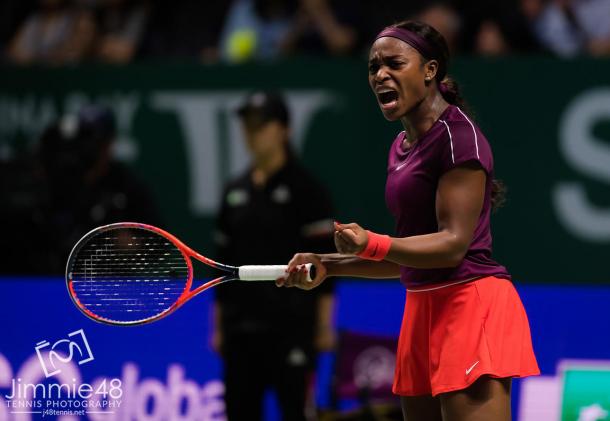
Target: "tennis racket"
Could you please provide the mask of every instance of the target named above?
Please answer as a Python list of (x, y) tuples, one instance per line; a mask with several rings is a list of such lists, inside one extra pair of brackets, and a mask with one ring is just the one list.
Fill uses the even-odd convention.
[[(123, 222), (98, 227), (82, 237), (74, 247), (67, 262), (66, 273), (67, 288), (74, 303), (85, 315), (98, 322), (114, 325), (137, 325), (152, 322), (170, 314), (196, 295), (214, 286), (231, 281), (270, 281), (286, 275), (286, 265), (252, 265), (235, 267), (216, 262), (194, 251), (171, 234), (157, 227), (139, 223)], [(205, 264), (226, 273), (193, 289), (193, 268), (191, 258), (195, 258)], [(314, 267), (304, 264), (310, 279), (315, 278)]]

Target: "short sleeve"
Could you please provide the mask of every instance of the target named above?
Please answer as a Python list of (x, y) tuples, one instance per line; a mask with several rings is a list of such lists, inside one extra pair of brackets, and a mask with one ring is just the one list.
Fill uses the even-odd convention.
[(466, 163), (473, 162), (477, 162), (490, 176), (493, 172), (493, 159), (490, 146), (487, 140), (480, 131), (470, 120), (460, 121), (447, 121), (441, 120), (445, 127), (447, 135), (441, 147), (441, 174)]

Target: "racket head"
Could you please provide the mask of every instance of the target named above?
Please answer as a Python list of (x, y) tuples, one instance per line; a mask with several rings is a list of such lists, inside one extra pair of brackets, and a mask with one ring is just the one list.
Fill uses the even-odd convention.
[(152, 322), (173, 312), (191, 296), (189, 292), (193, 281), (193, 269), (188, 248), (174, 236), (159, 228), (146, 224), (131, 222), (122, 222), (107, 225), (94, 229), (81, 238), (70, 253), (66, 268), (66, 279), (68, 291), (75, 305), (88, 317), (98, 322), (115, 325), (137, 325)]

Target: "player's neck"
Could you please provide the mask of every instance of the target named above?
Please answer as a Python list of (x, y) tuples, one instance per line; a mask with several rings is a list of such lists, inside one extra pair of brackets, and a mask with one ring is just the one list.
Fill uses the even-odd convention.
[(252, 179), (255, 185), (261, 186), (265, 184), (271, 176), (272, 176), (284, 166), (287, 160), (286, 152), (282, 151), (279, 153), (273, 154), (263, 158), (258, 159), (255, 161), (252, 173)]
[(415, 142), (427, 132), (449, 105), (443, 98), (440, 93), (436, 93), (427, 97), (407, 114), (400, 119), (402, 123), (409, 143)]

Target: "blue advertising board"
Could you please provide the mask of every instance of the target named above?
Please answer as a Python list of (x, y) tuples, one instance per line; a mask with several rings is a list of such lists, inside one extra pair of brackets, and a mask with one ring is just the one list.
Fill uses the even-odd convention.
[[(221, 361), (209, 346), (211, 293), (202, 294), (169, 317), (148, 325), (121, 328), (99, 324), (88, 319), (72, 303), (60, 278), (2, 278), (0, 282), (0, 319), (3, 325), (0, 340), (0, 421), (22, 421), (34, 419), (89, 420), (225, 420)], [(513, 382), (513, 409), (516, 418), (522, 421), (573, 419), (566, 414), (593, 413), (607, 415), (610, 411), (605, 400), (590, 403), (583, 398), (582, 379), (594, 377), (604, 381), (610, 362), (610, 313), (606, 310), (610, 299), (610, 286), (554, 286), (546, 285), (516, 285), (529, 315), (535, 350), (543, 376)], [(404, 300), (404, 288), (396, 281), (364, 281), (342, 280), (337, 283), (337, 302), (336, 325), (340, 329), (377, 335), (396, 336), (400, 327)], [(327, 356), (321, 360), (317, 398), (320, 406), (329, 405), (331, 358)], [(266, 419), (277, 419), (277, 413), (270, 409)]]

